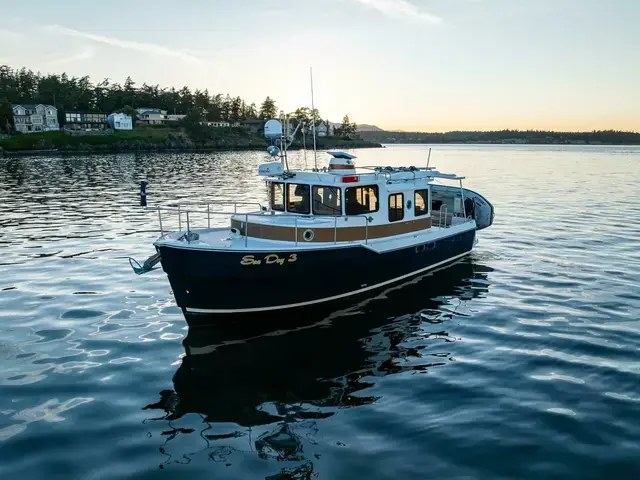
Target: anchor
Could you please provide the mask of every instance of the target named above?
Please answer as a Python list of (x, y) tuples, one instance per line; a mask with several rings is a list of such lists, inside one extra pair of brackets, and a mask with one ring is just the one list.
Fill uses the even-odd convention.
[(154, 267), (157, 265), (161, 258), (160, 252), (158, 252), (151, 256), (141, 264), (133, 258), (129, 257), (128, 259), (131, 266), (134, 272), (138, 275), (146, 273), (155, 269)]

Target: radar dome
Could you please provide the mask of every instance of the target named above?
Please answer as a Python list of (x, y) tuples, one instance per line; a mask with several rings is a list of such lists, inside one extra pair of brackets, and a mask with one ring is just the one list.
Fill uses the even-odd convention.
[(281, 138), (283, 131), (282, 125), (280, 121), (275, 119), (271, 119), (266, 122), (264, 128), (264, 134), (266, 138), (272, 139)]

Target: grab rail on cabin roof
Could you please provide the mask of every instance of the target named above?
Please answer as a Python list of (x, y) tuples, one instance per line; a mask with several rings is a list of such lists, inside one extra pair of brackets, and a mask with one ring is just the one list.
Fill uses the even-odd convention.
[[(180, 204), (174, 204), (165, 206), (145, 207), (144, 211), (154, 210), (158, 212), (158, 216), (161, 238), (165, 237), (164, 226), (162, 220), (162, 212), (172, 212), (178, 214), (178, 229), (182, 232), (182, 215), (184, 214), (186, 218), (187, 235), (191, 230), (191, 221), (190, 213), (207, 214), (207, 228), (211, 228), (211, 215), (218, 215), (230, 216), (237, 215), (244, 215), (245, 219), (245, 225), (248, 225), (249, 217), (271, 217), (270, 215), (266, 215), (264, 209), (257, 212), (237, 212), (237, 206), (234, 206), (234, 212), (220, 211), (212, 211), (210, 208), (211, 203), (205, 203), (207, 210), (186, 209)], [(368, 244), (368, 225), (371, 220), (369, 216), (365, 215), (341, 215), (339, 216), (333, 216), (334, 220), (334, 244), (337, 244), (338, 219), (343, 219), (362, 218), (365, 222), (365, 244)], [(298, 243), (298, 219), (302, 217), (307, 218), (317, 218), (314, 216), (310, 216), (299, 214), (290, 214), (285, 217), (293, 217), (294, 221), (295, 241), (296, 247)], [(247, 246), (248, 240), (248, 227), (245, 233), (245, 246)], [(256, 204), (256, 202), (237, 202), (238, 205), (243, 204)], [(331, 218), (330, 216), (322, 216), (321, 218), (326, 219)], [(234, 202), (225, 202), (228, 204), (234, 204)]]

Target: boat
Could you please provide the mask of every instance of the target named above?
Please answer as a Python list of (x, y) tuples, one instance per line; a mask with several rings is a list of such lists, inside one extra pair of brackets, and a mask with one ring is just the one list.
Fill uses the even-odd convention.
[[(157, 253), (144, 264), (132, 264), (137, 273), (145, 273), (159, 262), (167, 275), (176, 301), (190, 325), (212, 325), (217, 319), (309, 308), (334, 308), (338, 302), (354, 301), (377, 290), (451, 263), (469, 254), (476, 243), (476, 232), (493, 224), (494, 208), (482, 195), (462, 187), (463, 177), (438, 171), (435, 167), (356, 167), (356, 156), (342, 151), (328, 151), (328, 167), (305, 170), (289, 169), (287, 151), (292, 138), (278, 120), (270, 120), (265, 127), (266, 137), (277, 140), (268, 148), (269, 161), (259, 165), (258, 173), (266, 182), (269, 202), (252, 206), (236, 201), (161, 205), (144, 208), (157, 212), (161, 232), (154, 244)], [(169, 214), (178, 215), (178, 231), (164, 231), (163, 220)], [(214, 215), (224, 215), (229, 219), (226, 227), (210, 227)], [(206, 228), (194, 228), (194, 217), (206, 219)], [(441, 182), (456, 182), (452, 186)]]

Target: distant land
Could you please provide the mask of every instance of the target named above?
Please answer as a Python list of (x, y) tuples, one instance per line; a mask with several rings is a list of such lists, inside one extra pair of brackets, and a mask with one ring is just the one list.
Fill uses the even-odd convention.
[[(50, 154), (140, 152), (157, 152), (161, 151), (184, 152), (242, 150), (263, 150), (269, 145), (264, 136), (248, 132), (242, 128), (203, 128), (198, 131), (193, 131), (180, 124), (175, 125), (140, 125), (131, 131), (116, 131), (110, 134), (69, 135), (62, 131), (40, 132), (10, 136), (0, 136), (0, 159), (3, 155), (26, 154)], [(321, 150), (335, 149), (380, 148), (381, 144), (358, 138), (328, 137), (317, 137), (317, 148)], [(291, 150), (303, 148), (303, 142), (297, 137), (291, 146)], [(307, 141), (306, 146), (310, 147), (311, 143)]]
[(475, 131), (456, 131), (436, 133), (421, 132), (385, 131), (374, 125), (363, 124), (357, 126), (358, 136), (365, 140), (385, 144), (525, 144), (563, 144), (586, 145), (640, 145), (640, 133), (611, 130), (607, 130), (587, 132), (564, 132), (529, 130)]
[(357, 133), (358, 132), (369, 132), (367, 131), (383, 132), (383, 129), (380, 128), (374, 125), (362, 124), (358, 124), (356, 128)]

